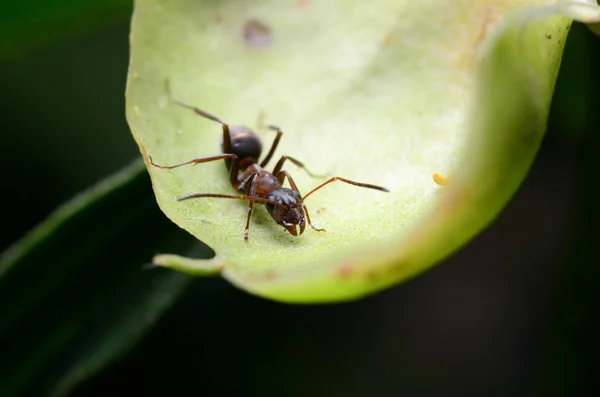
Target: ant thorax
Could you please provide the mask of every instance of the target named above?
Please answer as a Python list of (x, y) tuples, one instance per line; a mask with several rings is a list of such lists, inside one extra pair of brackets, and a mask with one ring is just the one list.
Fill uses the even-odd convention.
[(237, 190), (243, 193), (247, 191), (252, 183), (256, 183), (256, 190), (255, 194), (261, 197), (265, 197), (273, 191), (281, 188), (281, 181), (269, 172), (263, 170), (258, 164), (252, 164), (242, 172), (239, 174), (238, 179), (240, 183)]

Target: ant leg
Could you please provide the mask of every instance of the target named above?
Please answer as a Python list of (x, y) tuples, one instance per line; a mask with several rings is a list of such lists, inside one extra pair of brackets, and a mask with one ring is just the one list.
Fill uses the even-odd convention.
[(187, 109), (192, 110), (199, 115), (216, 122), (222, 125), (228, 124), (217, 117), (192, 105), (187, 104), (176, 99), (172, 95), (168, 78), (165, 83), (165, 88), (170, 100), (174, 103), (178, 105)]
[(231, 195), (204, 193), (186, 195), (178, 198), (178, 201), (182, 201), (195, 198), (221, 198), (243, 200), (249, 200), (247, 221), (244, 232), (244, 241), (248, 242), (250, 222), (253, 211), (254, 202), (256, 201), (264, 203), (268, 203), (282, 207), (282, 204), (268, 199), (256, 196), (258, 173), (250, 175), (249, 179), (251, 179), (250, 184), (247, 188), (247, 195)]
[(277, 134), (275, 138), (267, 155), (264, 159), (260, 164), (260, 167), (263, 168), (265, 167), (272, 157), (276, 149), (283, 134), (283, 133), (279, 127), (271, 125), (267, 126), (273, 130), (277, 131)]
[(254, 173), (250, 175), (238, 184), (237, 189), (238, 191), (242, 193), (247, 193), (245, 194), (249, 195), (248, 186), (246, 185), (250, 182), (251, 184), (253, 181), (254, 176), (258, 174), (256, 171), (255, 173)]
[(312, 224), (310, 216), (307, 208), (305, 204), (303, 202), (302, 204), (303, 208), (305, 212), (307, 219), (308, 222), (312, 229), (318, 232), (325, 232), (328, 231), (324, 228), (317, 228)]
[(151, 164), (157, 168), (170, 169), (186, 165), (204, 163), (224, 159), (237, 160), (237, 156), (234, 154), (229, 154), (227, 153), (225, 154), (201, 158), (198, 158), (181, 163), (167, 166), (156, 164), (153, 160), (151, 156), (148, 156)]
[[(255, 197), (256, 195), (258, 177), (258, 173), (253, 173), (244, 183), (250, 179), (250, 185), (246, 189), (246, 193), (248, 197)], [(248, 243), (248, 237), (251, 217), (253, 212), (254, 200), (249, 200), (248, 211), (247, 221), (244, 233), (244, 241)]]
[[(229, 125), (223, 121), (219, 118), (211, 114), (192, 105), (187, 104), (178, 100), (174, 98), (171, 92), (169, 81), (170, 80), (166, 79), (165, 84), (165, 88), (170, 100), (174, 103), (182, 107), (193, 111), (197, 114), (203, 117), (216, 122), (222, 125), (223, 131), (223, 153), (231, 153), (231, 138), (229, 129)], [(226, 160), (226, 164), (229, 169), (230, 166), (230, 160)]]
[(293, 157), (284, 155), (280, 159), (276, 165), (273, 171), (274, 176), (275, 175), (279, 175), (278, 174), (281, 170), (285, 161), (288, 160), (295, 164), (297, 166), (302, 169), (310, 176), (314, 178), (322, 178), (327, 176), (327, 174), (323, 175), (316, 175), (309, 171), (303, 163)]
[(154, 163), (154, 162), (151, 156), (148, 156), (150, 163), (154, 166), (158, 168), (167, 169), (171, 169), (186, 165), (203, 163), (220, 160), (222, 159), (229, 160), (231, 165), (230, 170), (230, 182), (233, 187), (237, 190), (238, 182), (238, 178), (239, 166), (238, 162), (237, 155), (229, 153), (219, 155), (202, 158), (199, 158), (173, 165), (165, 166)]
[[(281, 184), (283, 185), (285, 178), (287, 177), (289, 183), (292, 189), (293, 190), (299, 193), (300, 193), (297, 187), (297, 186), (289, 174), (285, 171), (281, 171), (277, 173), (277, 177)], [(302, 207), (306, 215), (307, 219), (307, 220), (312, 229), (319, 232), (323, 231), (327, 230), (323, 228), (317, 228), (313, 225), (311, 220), (310, 217), (309, 212), (305, 204), (302, 201)]]
[(372, 189), (387, 192), (389, 192), (389, 189), (382, 187), (370, 184), (363, 183), (349, 180), (341, 177), (333, 177), (310, 191), (302, 198), (300, 202), (304, 202), (309, 196), (323, 187), (328, 184), (336, 181), (340, 181), (348, 184), (360, 187)]
[[(197, 114), (203, 117), (216, 122), (222, 125), (223, 137), (223, 146), (222, 148), (224, 153), (222, 157), (214, 156), (214, 160), (221, 158), (225, 159), (225, 164), (230, 173), (230, 184), (235, 187), (238, 183), (237, 178), (239, 167), (237, 160), (237, 156), (231, 153), (231, 136), (229, 128), (229, 125), (219, 118), (197, 107), (185, 103), (178, 100), (173, 97), (168, 78), (165, 81), (165, 89), (170, 100), (174, 103), (182, 107), (193, 111)], [(193, 163), (199, 163), (200, 161), (191, 160), (192, 161), (175, 165), (178, 166)], [(205, 160), (209, 162), (213, 160)], [(170, 168), (168, 167), (160, 167), (163, 168)]]
[(183, 196), (179, 197), (177, 201), (182, 201), (190, 199), (199, 198), (217, 198), (232, 199), (246, 201), (254, 201), (264, 203), (269, 203), (280, 207), (285, 209), (285, 205), (282, 204), (275, 201), (260, 197), (252, 197), (245, 195), (229, 195), (225, 194), (203, 193), (196, 193)]
[(287, 178), (291, 188), (295, 191), (299, 192), (299, 191), (296, 184), (287, 171), (279, 171), (278, 173), (274, 174), (281, 184), (283, 185), (284, 182), (286, 178)]
[[(282, 170), (283, 164), (286, 160), (289, 160), (299, 167), (305, 170), (310, 176), (316, 178), (320, 178), (328, 175), (318, 175), (314, 174), (308, 170), (304, 164), (298, 160), (289, 156), (284, 155), (280, 159), (276, 165), (272, 174), (276, 175)], [(265, 167), (272, 157), (276, 149), (283, 134), (283, 131), (279, 127), (272, 125), (267, 126), (273, 130), (277, 131), (276, 137), (267, 155), (264, 160), (260, 164), (261, 168)]]

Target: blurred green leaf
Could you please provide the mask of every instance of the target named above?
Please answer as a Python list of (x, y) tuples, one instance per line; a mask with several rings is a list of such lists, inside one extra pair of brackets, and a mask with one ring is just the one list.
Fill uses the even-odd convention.
[(141, 162), (137, 162), (78, 196), (58, 209), (45, 221), (0, 257), (0, 352), (0, 395), (4, 397), (20, 395), (64, 395), (78, 383), (121, 355), (158, 320), (163, 311), (175, 301), (191, 280), (190, 276), (163, 269), (143, 268), (149, 256), (161, 249), (184, 251), (189, 254), (209, 257), (213, 253), (171, 224), (158, 209), (150, 188), (150, 180)]
[(20, 1), (4, 2), (0, 14), (0, 59), (16, 55), (32, 46), (42, 44), (70, 34), (80, 33), (98, 28), (116, 21), (128, 18), (131, 14), (132, 0), (110, 0), (96, 1), (58, 0), (49, 1), (39, 0), (24, 0)]
[(544, 337), (544, 352), (539, 355), (541, 370), (537, 379), (536, 396), (580, 396), (587, 395), (596, 388), (597, 376), (595, 369), (598, 358), (598, 349), (594, 348), (600, 329), (600, 298), (598, 286), (600, 271), (598, 264), (598, 239), (596, 234), (600, 220), (600, 210), (597, 203), (597, 188), (594, 182), (599, 165), (600, 136), (598, 132), (597, 111), (600, 102), (594, 82), (598, 79), (597, 71), (600, 67), (600, 41), (588, 32), (586, 27), (579, 25), (573, 27), (565, 53), (565, 60), (571, 73), (559, 77), (555, 107), (550, 122), (556, 131), (562, 133), (561, 138), (577, 149), (577, 202), (575, 208), (578, 214), (572, 234), (570, 258), (557, 278), (552, 309), (548, 312), (549, 320)]
[[(357, 298), (406, 279), (427, 269), (468, 241), (494, 219), (526, 176), (543, 136), (551, 98), (571, 18), (597, 19), (598, 7), (566, 1), (459, 1), (441, 4), (435, 1), (312, 2), (302, 7), (292, 2), (263, 1), (196, 3), (183, 0), (137, 1), (132, 22), (130, 67), (127, 94), (127, 119), (148, 165), (160, 207), (170, 219), (212, 247), (227, 279), (242, 288), (265, 297), (292, 302), (318, 302)], [(191, 193), (231, 193), (224, 167), (218, 162), (167, 170), (149, 166), (148, 154), (159, 164), (172, 164), (219, 153), (220, 126), (170, 102), (163, 85), (169, 78), (174, 96), (180, 101), (197, 106), (233, 124), (253, 125), (260, 111), (285, 131), (277, 156), (293, 155), (318, 173), (329, 173), (390, 188), (389, 194), (339, 184), (330, 185), (307, 200), (314, 223), (329, 230), (318, 234), (309, 229), (302, 237), (291, 237), (257, 208), (250, 229), (250, 242), (244, 245), (245, 204), (232, 200), (199, 199), (180, 202), (176, 198)], [(254, 19), (270, 28), (271, 40), (249, 41), (244, 27)], [(192, 273), (202, 269), (202, 261), (177, 262), (158, 256), (155, 262)], [(305, 193), (319, 182), (288, 164), (301, 192)], [(448, 177), (446, 186), (437, 186), (431, 176), (437, 173)], [(274, 133), (264, 132), (265, 145), (269, 145)], [(343, 12), (351, 3), (353, 13)]]
[(600, 23), (592, 23), (594, 24), (589, 24), (587, 25), (590, 30), (595, 34), (599, 36), (600, 36)]

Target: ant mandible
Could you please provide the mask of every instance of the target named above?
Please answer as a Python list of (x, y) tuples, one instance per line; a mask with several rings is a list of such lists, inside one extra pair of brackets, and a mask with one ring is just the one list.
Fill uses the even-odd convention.
[[(251, 216), (253, 212), (254, 202), (259, 202), (265, 204), (267, 211), (276, 223), (283, 226), (288, 232), (294, 236), (304, 233), (306, 220), (315, 231), (327, 231), (315, 227), (311, 221), (308, 210), (304, 202), (309, 196), (328, 184), (337, 181), (360, 187), (382, 191), (389, 192), (386, 188), (374, 185), (352, 181), (338, 176), (333, 177), (317, 186), (302, 197), (293, 179), (282, 167), (287, 159), (307, 172), (310, 176), (315, 177), (306, 167), (303, 163), (290, 156), (283, 155), (275, 166), (272, 173), (263, 169), (271, 159), (283, 134), (282, 130), (278, 126), (269, 125), (268, 127), (277, 132), (276, 136), (266, 157), (258, 164), (262, 151), (262, 144), (258, 135), (248, 127), (242, 126), (231, 126), (217, 117), (198, 108), (173, 99), (167, 80), (166, 87), (170, 100), (182, 107), (192, 110), (197, 114), (222, 125), (223, 136), (222, 149), (223, 154), (202, 158), (198, 158), (170, 166), (157, 165), (149, 155), (150, 162), (153, 166), (164, 169), (171, 169), (186, 165), (203, 163), (220, 160), (225, 160), (225, 164), (229, 172), (230, 183), (235, 190), (245, 195), (232, 195), (208, 193), (200, 193), (183, 196), (177, 200), (181, 201), (196, 198), (222, 198), (249, 201), (247, 220), (243, 238), (247, 243)], [(286, 177), (291, 189), (282, 186)], [(298, 233), (296, 226), (300, 228)]]

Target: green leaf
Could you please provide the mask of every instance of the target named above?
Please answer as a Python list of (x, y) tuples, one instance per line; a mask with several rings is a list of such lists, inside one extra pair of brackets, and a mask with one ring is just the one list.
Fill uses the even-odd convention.
[(0, 362), (0, 395), (64, 395), (76, 385), (122, 354), (155, 323), (162, 313), (174, 302), (191, 280), (190, 276), (162, 269), (144, 269), (144, 265), (156, 250), (185, 250), (190, 254), (210, 256), (209, 252), (198, 243), (194, 252), (189, 251), (193, 238), (170, 223), (158, 209), (149, 188), (149, 178), (141, 162), (137, 162), (76, 197), (55, 211), (49, 218), (0, 256), (0, 348), (2, 355)]
[(22, 0), (13, 2), (6, 2), (0, 14), (0, 58), (12, 56), (35, 45), (41, 44), (66, 35), (95, 29), (125, 18), (130, 14), (132, 6), (131, 0), (107, 0), (96, 2), (72, 0), (55, 0), (51, 1), (39, 0)]
[[(524, 179), (541, 141), (564, 44), (573, 16), (588, 22), (598, 18), (598, 8), (589, 4), (547, 1), (457, 1), (441, 5), (437, 1), (317, 2), (262, 1), (199, 3), (173, 0), (136, 2), (132, 23), (131, 56), (126, 99), (128, 122), (147, 163), (159, 206), (172, 221), (212, 247), (217, 255), (210, 262), (223, 265), (222, 275), (239, 287), (262, 296), (287, 302), (317, 302), (353, 299), (385, 288), (422, 272), (463, 245), (494, 219)], [(249, 244), (244, 244), (245, 202), (204, 198), (179, 202), (176, 198), (191, 193), (232, 193), (224, 165), (215, 162), (166, 170), (149, 165), (149, 155), (158, 163), (168, 165), (219, 153), (220, 126), (170, 101), (163, 85), (168, 78), (174, 98), (217, 115), (228, 123), (254, 126), (259, 113), (265, 112), (267, 121), (281, 126), (285, 132), (275, 158), (284, 154), (296, 157), (316, 173), (327, 173), (391, 188), (390, 194), (337, 183), (328, 186), (306, 200), (316, 226), (328, 228), (326, 233), (307, 232), (294, 238), (271, 220), (262, 207), (256, 210), (251, 224)], [(245, 40), (242, 26), (254, 19), (270, 28), (271, 40), (260, 46)], [(322, 181), (308, 176), (291, 163), (286, 165), (304, 194)], [(180, 261), (174, 268), (194, 273), (203, 261)], [(273, 138), (274, 132), (260, 130), (266, 146)], [(174, 265), (172, 257), (162, 265)]]

